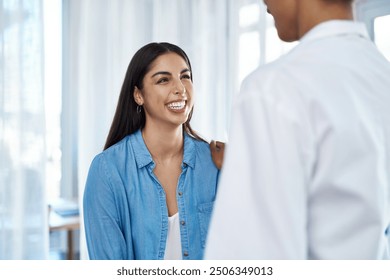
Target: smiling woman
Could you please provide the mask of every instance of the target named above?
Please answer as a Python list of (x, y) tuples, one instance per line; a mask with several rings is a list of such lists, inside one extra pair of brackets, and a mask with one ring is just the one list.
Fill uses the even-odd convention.
[(208, 225), (215, 196), (219, 170), (212, 161), (209, 144), (201, 139), (191, 128), (190, 123), (193, 110), (193, 93), (191, 64), (185, 52), (177, 46), (167, 43), (151, 43), (141, 48), (134, 56), (129, 65), (122, 88), (113, 122), (106, 143), (104, 151), (95, 157), (89, 171), (84, 196), (84, 214), (86, 237), (90, 259), (202, 259)]
[[(180, 63), (183, 68), (179, 71), (186, 71), (180, 75), (181, 82), (184, 78), (188, 81), (184, 83), (188, 87), (192, 95), (192, 86), (191, 65), (187, 55), (183, 50), (173, 44), (165, 43), (150, 43), (139, 50), (134, 56), (128, 68), (122, 88), (114, 118), (104, 149), (106, 149), (116, 143), (127, 135), (144, 128), (147, 116), (145, 111), (141, 107), (144, 101), (139, 99), (143, 94), (147, 93), (152, 82), (162, 86), (153, 88), (159, 90), (166, 85), (172, 85), (172, 80), (175, 82), (173, 75), (175, 74), (168, 71), (164, 67), (174, 68), (167, 56), (176, 56), (175, 63)], [(181, 124), (184, 131), (198, 140), (203, 140), (191, 129), (190, 122), (193, 111), (193, 104), (191, 105), (186, 120)], [(138, 99), (138, 104), (135, 99)], [(164, 60), (160, 56), (165, 58)]]
[(142, 90), (137, 87), (134, 92), (135, 103), (139, 106), (143, 106), (148, 123), (145, 131), (154, 131), (159, 127), (165, 130), (171, 127), (175, 128), (179, 125), (186, 123), (193, 108), (193, 101), (192, 97), (193, 91), (191, 76), (191, 72), (188, 67), (184, 59), (179, 55), (175, 53), (168, 53), (158, 57), (151, 66), (150, 70), (144, 78)]

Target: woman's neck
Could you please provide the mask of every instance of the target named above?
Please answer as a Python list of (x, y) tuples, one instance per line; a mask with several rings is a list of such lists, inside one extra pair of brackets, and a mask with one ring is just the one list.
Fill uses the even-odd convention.
[(144, 129), (142, 131), (142, 135), (145, 143), (154, 160), (161, 163), (178, 157), (182, 157), (183, 153), (183, 148), (184, 144), (183, 137), (183, 130), (181, 126), (174, 128), (168, 129), (165, 127), (163, 128), (146, 124)]

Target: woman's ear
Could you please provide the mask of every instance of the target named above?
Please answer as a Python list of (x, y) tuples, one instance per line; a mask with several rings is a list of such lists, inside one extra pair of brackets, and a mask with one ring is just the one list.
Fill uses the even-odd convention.
[(141, 90), (136, 87), (135, 85), (133, 96), (136, 103), (141, 106), (145, 103), (144, 102)]

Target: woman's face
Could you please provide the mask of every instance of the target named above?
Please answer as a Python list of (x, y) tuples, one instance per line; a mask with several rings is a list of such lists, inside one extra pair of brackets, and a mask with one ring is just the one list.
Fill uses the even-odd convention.
[(143, 90), (135, 89), (134, 97), (137, 103), (143, 105), (146, 118), (146, 125), (152, 122), (158, 125), (169, 125), (175, 127), (179, 126), (186, 122), (190, 112), (193, 107), (193, 97), (192, 99), (193, 88), (190, 69), (183, 58), (174, 52), (160, 55), (152, 64), (150, 70), (146, 74), (143, 80)]
[(287, 42), (291, 42), (299, 39), (298, 20), (299, 13), (298, 12), (298, 7), (299, 1), (295, 0), (264, 0), (265, 5), (267, 6), (267, 12), (273, 16), (275, 22), (275, 26), (278, 32), (280, 39)]

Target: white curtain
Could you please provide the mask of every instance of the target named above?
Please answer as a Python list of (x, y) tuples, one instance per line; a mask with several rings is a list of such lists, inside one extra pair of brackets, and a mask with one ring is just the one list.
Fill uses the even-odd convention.
[(0, 5), (0, 27), (1, 31), (0, 40), (0, 259), (47, 259), (48, 249), (47, 207), (45, 207), (45, 125), (43, 83), (43, 61), (42, 4), (40, 0), (30, 1), (23, 1), (1, 0)]
[[(77, 171), (79, 195), (81, 203), (88, 169), (93, 157), (102, 150), (110, 126), (125, 73), (131, 58), (136, 51), (144, 45), (153, 41), (167, 41), (178, 45), (186, 51), (190, 58), (193, 68), (194, 84), (196, 97), (195, 110), (192, 123), (194, 129), (207, 139), (217, 139), (226, 141), (226, 129), (228, 125), (228, 113), (233, 87), (229, 87), (229, 77), (227, 64), (229, 53), (227, 18), (230, 0), (82, 0), (64, 1), (64, 38), (65, 42), (64, 71), (64, 122), (69, 124), (69, 132), (75, 136), (68, 136), (63, 143), (75, 160), (68, 160), (68, 170), (74, 166), (71, 162), (77, 162)], [(83, 229), (81, 235), (81, 258), (87, 258)], [(76, 151), (71, 147), (78, 147)]]

